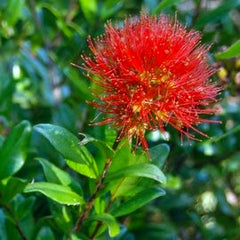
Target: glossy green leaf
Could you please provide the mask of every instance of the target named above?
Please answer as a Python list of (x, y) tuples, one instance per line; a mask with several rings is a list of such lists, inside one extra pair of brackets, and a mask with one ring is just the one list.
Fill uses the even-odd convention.
[(88, 159), (84, 156), (83, 151), (82, 151), (84, 147), (81, 148), (79, 145), (79, 141), (77, 137), (76, 137), (66, 129), (59, 126), (54, 125), (50, 124), (39, 124), (34, 126), (34, 129), (48, 139), (48, 140), (55, 149), (65, 158), (69, 160), (84, 164), (88, 163)]
[(67, 186), (68, 185), (71, 183), (71, 177), (64, 171), (54, 165), (48, 161), (42, 158), (37, 158), (37, 159), (41, 164), (43, 168), (46, 179), (50, 182)]
[(90, 220), (95, 220), (103, 222), (106, 224), (107, 224), (108, 228), (109, 234), (110, 237), (114, 237), (118, 235), (120, 231), (120, 228), (117, 222), (113, 216), (109, 214), (105, 213), (104, 213), (100, 215), (91, 216), (91, 217), (87, 219)]
[(32, 192), (39, 192), (43, 194), (49, 198), (59, 203), (63, 204), (72, 205), (76, 205), (83, 204), (84, 202), (83, 198), (76, 193), (71, 190), (72, 189), (67, 186), (59, 185), (54, 183), (42, 182), (36, 182), (38, 183), (34, 183), (27, 185), (24, 191), (25, 192), (27, 193)]
[(239, 40), (236, 42), (226, 50), (222, 52), (215, 55), (216, 58), (219, 59), (227, 59), (240, 56), (240, 40)]
[(179, 3), (184, 0), (162, 0), (158, 5), (153, 12), (154, 14), (158, 14), (161, 13), (162, 10), (166, 8), (170, 7)]
[(149, 149), (150, 154), (152, 162), (160, 168), (162, 168), (165, 162), (166, 161), (169, 154), (170, 150), (169, 146), (166, 144), (159, 144)]
[[(46, 138), (48, 139), (51, 144), (65, 159), (70, 167), (77, 166), (78, 172), (79, 173), (89, 177), (94, 178), (98, 175), (97, 168), (96, 164), (94, 159), (87, 149), (83, 146), (79, 146), (79, 139), (67, 130), (59, 126), (48, 124), (38, 124), (33, 128), (40, 133)], [(69, 164), (70, 161), (74, 162)]]
[(77, 192), (82, 192), (81, 186), (73, 179), (71, 177), (66, 171), (64, 171), (48, 161), (42, 158), (35, 158), (39, 161), (43, 168), (44, 174), (48, 182), (50, 182), (66, 186), (69, 186)]
[(112, 157), (114, 156), (114, 152), (110, 146), (105, 142), (98, 139), (92, 137), (86, 134), (81, 133), (78, 135), (82, 138), (80, 142), (79, 143), (80, 146), (86, 145), (86, 144), (90, 143), (90, 142), (94, 144), (97, 148), (102, 149), (107, 153), (107, 156)]
[(0, 182), (0, 202), (4, 204), (11, 200), (17, 193), (21, 193), (27, 184), (27, 181), (19, 178), (11, 177), (6, 179), (5, 179)]
[(95, 179), (97, 175), (96, 174), (93, 168), (86, 166), (88, 165), (78, 163), (71, 161), (66, 160), (67, 165), (76, 172), (80, 174), (84, 175), (90, 178), (94, 178)]
[(163, 189), (159, 188), (149, 188), (145, 190), (141, 192), (140, 192), (133, 197), (129, 199), (118, 207), (112, 210), (111, 213), (116, 217), (122, 216), (128, 214), (145, 205), (151, 201), (161, 196), (165, 195), (165, 191)]
[(160, 169), (156, 166), (152, 164), (144, 163), (141, 164), (138, 164), (132, 165), (114, 172), (109, 173), (106, 178), (106, 181), (110, 181), (121, 178), (126, 177), (143, 177), (152, 179), (162, 183), (166, 183), (166, 179), (164, 175)]
[(31, 127), (29, 122), (27, 121), (23, 121), (17, 125), (13, 128), (8, 136), (5, 140), (0, 150), (0, 179), (3, 179), (7, 177), (16, 173), (24, 164), (26, 160), (27, 152), (27, 147), (29, 143), (29, 140), (31, 132)]

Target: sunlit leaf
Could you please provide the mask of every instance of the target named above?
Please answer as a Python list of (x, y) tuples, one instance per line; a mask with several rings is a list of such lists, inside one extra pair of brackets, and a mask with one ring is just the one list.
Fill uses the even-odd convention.
[(22, 8), (24, 3), (24, 0), (8, 0), (8, 4), (4, 13), (4, 18), (8, 23), (10, 25), (14, 25), (21, 16), (22, 12)]
[(64, 171), (48, 161), (42, 158), (37, 158), (37, 159), (41, 164), (43, 168), (45, 176), (48, 182), (50, 182), (66, 186), (69, 186), (78, 191), (76, 192), (82, 192), (82, 190), (79, 184), (76, 183), (66, 171)]
[(24, 191), (24, 192), (28, 193), (33, 192), (39, 192), (43, 194), (49, 198), (59, 203), (63, 204), (72, 205), (76, 205), (83, 204), (84, 202), (83, 198), (76, 193), (72, 191), (69, 187), (52, 183), (44, 182), (36, 182), (38, 183), (34, 183), (27, 185)]
[(83, 146), (80, 146), (78, 138), (76, 137), (66, 129), (59, 126), (48, 124), (39, 124), (35, 126), (34, 125), (34, 129), (40, 133), (46, 138), (48, 139), (51, 144), (66, 160), (68, 165), (70, 161), (74, 162), (68, 166), (77, 166), (78, 172), (82, 174), (92, 178), (96, 178), (97, 174), (97, 167), (94, 159), (87, 149)]
[(96, 14), (97, 8), (97, 1), (95, 0), (87, 0), (89, 1), (83, 0), (78, 0), (85, 17), (86, 17), (88, 21), (92, 22), (94, 14)]
[(164, 175), (160, 169), (156, 166), (152, 164), (142, 163), (143, 164), (138, 164), (132, 165), (114, 172), (109, 173), (106, 178), (106, 181), (111, 181), (120, 178), (133, 176), (131, 177), (143, 177), (153, 179), (159, 182), (164, 183), (166, 182), (166, 179)]

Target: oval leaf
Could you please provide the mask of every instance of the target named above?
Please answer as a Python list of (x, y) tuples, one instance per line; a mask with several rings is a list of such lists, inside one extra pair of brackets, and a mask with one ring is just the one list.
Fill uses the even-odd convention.
[(227, 59), (235, 57), (240, 56), (240, 40), (239, 40), (236, 42), (226, 50), (220, 53), (215, 55), (216, 58), (221, 59)]
[(165, 191), (163, 189), (159, 188), (149, 188), (137, 194), (133, 197), (129, 199), (118, 207), (114, 209), (113, 208), (112, 214), (116, 217), (122, 216), (128, 214), (145, 205), (149, 202), (161, 196), (165, 195)]
[(129, 166), (123, 169), (121, 169), (117, 171), (109, 173), (106, 178), (106, 181), (109, 181), (120, 178), (133, 176), (134, 177), (144, 177), (152, 179), (162, 183), (164, 183), (166, 182), (166, 178), (160, 169), (156, 166), (152, 164), (144, 163), (140, 164), (138, 164)]
[(169, 146), (166, 144), (159, 144), (149, 149), (150, 155), (153, 163), (160, 168), (162, 168), (165, 162), (166, 161), (169, 154), (170, 150)]
[(112, 215), (106, 213), (102, 213), (104, 214), (89, 217), (88, 220), (95, 220), (103, 222), (107, 224), (109, 232), (110, 237), (114, 237), (119, 234), (120, 230), (120, 228), (116, 220)]
[(80, 147), (78, 138), (74, 136), (74, 135), (64, 128), (55, 125), (49, 124), (39, 124), (35, 126), (34, 125), (34, 129), (44, 136), (59, 153), (65, 158), (69, 160), (74, 161), (81, 163), (88, 163), (87, 159), (84, 157)]
[(71, 177), (65, 172), (48, 161), (42, 158), (36, 158), (40, 163), (42, 165), (45, 176), (48, 182), (50, 182), (58, 184), (67, 186), (68, 185), (71, 183)]
[(31, 127), (29, 122), (27, 121), (22, 121), (22, 122), (14, 127), (8, 136), (5, 140), (0, 150), (0, 180), (8, 177), (11, 175), (15, 174), (24, 164), (26, 159), (27, 153), (27, 147), (29, 143), (29, 140), (31, 132)]
[(46, 160), (42, 158), (35, 158), (39, 161), (43, 168), (44, 174), (48, 182), (50, 182), (62, 185), (71, 187), (74, 191), (82, 193), (82, 190), (80, 185), (73, 179), (71, 177), (68, 173), (57, 167), (53, 164)]
[(39, 124), (35, 126), (34, 125), (34, 129), (40, 133), (46, 138), (47, 138), (53, 147), (67, 160), (79, 163), (79, 164), (84, 165), (84, 167), (80, 168), (78, 172), (83, 175), (93, 178), (96, 178), (98, 174), (97, 167), (94, 159), (87, 149), (86, 147), (82, 146), (79, 145), (79, 141), (77, 137), (76, 137), (66, 129), (59, 126), (54, 125), (50, 124)]
[(44, 182), (36, 182), (38, 183), (28, 184), (24, 190), (24, 192), (28, 193), (31, 192), (39, 192), (43, 194), (49, 198), (59, 203), (63, 204), (72, 205), (76, 205), (83, 204), (84, 202), (83, 198), (76, 193), (72, 191), (69, 187), (56, 184), (52, 183)]

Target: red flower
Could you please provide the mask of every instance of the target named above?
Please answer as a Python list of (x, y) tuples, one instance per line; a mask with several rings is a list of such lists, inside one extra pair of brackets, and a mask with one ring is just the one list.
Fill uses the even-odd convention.
[(159, 129), (162, 133), (167, 123), (189, 139), (196, 139), (193, 134), (189, 133), (190, 129), (204, 136), (208, 136), (194, 127), (201, 123), (214, 121), (201, 118), (201, 114), (214, 114), (216, 110), (207, 106), (216, 101), (216, 96), (219, 91), (215, 84), (207, 80), (215, 72), (209, 65), (206, 58), (208, 47), (200, 44), (200, 34), (194, 30), (188, 31), (176, 21), (172, 20), (165, 16), (159, 18), (141, 14), (140, 18), (127, 18), (123, 27), (113, 27), (109, 22), (105, 28), (105, 34), (94, 40), (89, 39), (89, 45), (92, 52), (92, 57), (83, 56), (84, 63), (83, 68), (91, 74), (90, 79), (98, 86), (94, 92), (99, 101), (93, 103), (101, 112), (107, 114), (105, 119), (97, 124), (111, 124), (121, 131), (121, 138), (135, 139), (137, 144), (141, 144), (145, 150), (148, 146), (144, 135), (146, 130), (152, 130)]

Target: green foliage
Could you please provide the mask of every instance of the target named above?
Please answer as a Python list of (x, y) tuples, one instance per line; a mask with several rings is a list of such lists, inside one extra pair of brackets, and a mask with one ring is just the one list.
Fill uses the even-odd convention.
[(165, 191), (160, 188), (155, 188), (149, 188), (142, 191), (137, 194), (129, 199), (124, 203), (112, 210), (112, 214), (117, 217), (125, 215), (130, 213), (145, 205), (151, 201), (161, 196), (165, 195)]
[(216, 58), (221, 59), (227, 59), (237, 57), (240, 55), (240, 40), (239, 40), (236, 42), (226, 50), (225, 51), (218, 54), (216, 54)]
[[(142, 0), (138, 1), (84, 0), (58, 1), (54, 0), (1, 0), (0, 5), (0, 239), (74, 239), (88, 239), (101, 221), (101, 225), (95, 239), (114, 239), (118, 240), (133, 239), (167, 239), (239, 239), (240, 192), (239, 181), (240, 177), (239, 150), (240, 133), (239, 32), (240, 1), (161, 0)], [(104, 25), (110, 19), (115, 24), (121, 25), (126, 15), (137, 15), (143, 10), (158, 15), (162, 13), (177, 17), (184, 25), (201, 31), (203, 37), (202, 42), (212, 46), (209, 55), (210, 61), (220, 68), (213, 80), (217, 80), (223, 89), (218, 106), (220, 113), (211, 120), (220, 120), (222, 124), (204, 124), (197, 127), (212, 138), (199, 142), (182, 142), (176, 132), (167, 127), (169, 141), (160, 134), (146, 136), (150, 147), (148, 154), (139, 149), (130, 147), (128, 142), (122, 141), (114, 151), (111, 147), (117, 135), (116, 131), (109, 126), (97, 126), (89, 125), (98, 116), (98, 112), (85, 102), (95, 99), (90, 90), (92, 84), (80, 69), (72, 67), (71, 63), (81, 65), (81, 53), (88, 53), (87, 40), (88, 35), (95, 37), (102, 34)], [(92, 195), (106, 163), (109, 159), (113, 161), (94, 202), (93, 207), (78, 233), (73, 230), (79, 216), (83, 211)]]
[(67, 162), (68, 166), (72, 168), (77, 172), (92, 178), (96, 178), (97, 172), (95, 161), (91, 155), (88, 151), (84, 146), (79, 146), (79, 140), (72, 134), (65, 129), (61, 127), (48, 124), (39, 124), (34, 127), (36, 131), (40, 132), (43, 136), (47, 138), (53, 147), (64, 157)]
[(81, 204), (84, 202), (81, 196), (80, 196), (74, 192), (69, 187), (52, 183), (44, 182), (37, 182), (39, 183), (34, 183), (30, 184), (25, 187), (24, 192), (28, 193), (33, 192), (39, 192), (43, 194), (49, 198), (59, 203), (63, 204), (72, 205), (76, 205)]
[(164, 175), (159, 168), (154, 165), (150, 164), (142, 163), (144, 164), (135, 164), (117, 171), (116, 172), (112, 172), (107, 175), (106, 181), (111, 181), (120, 178), (135, 176), (138, 177), (144, 177), (148, 178), (153, 179), (159, 182), (164, 183), (166, 182), (165, 176)]
[(3, 179), (12, 175), (16, 173), (23, 165), (26, 159), (26, 151), (28, 147), (29, 139), (31, 131), (31, 127), (29, 122), (25, 121), (23, 121), (14, 127), (9, 135), (5, 140), (2, 145), (0, 155), (0, 179)]
[(27, 181), (25, 180), (13, 177), (11, 177), (6, 179), (5, 179), (0, 182), (1, 186), (0, 187), (0, 193), (2, 197), (1, 197), (0, 201), (2, 204), (6, 204), (17, 194), (22, 192), (27, 184)]
[(91, 220), (95, 220), (106, 223), (108, 227), (109, 235), (110, 237), (114, 237), (119, 234), (120, 230), (120, 228), (114, 217), (112, 215), (104, 213), (105, 214), (101, 214), (94, 216), (92, 216), (88, 219)]

